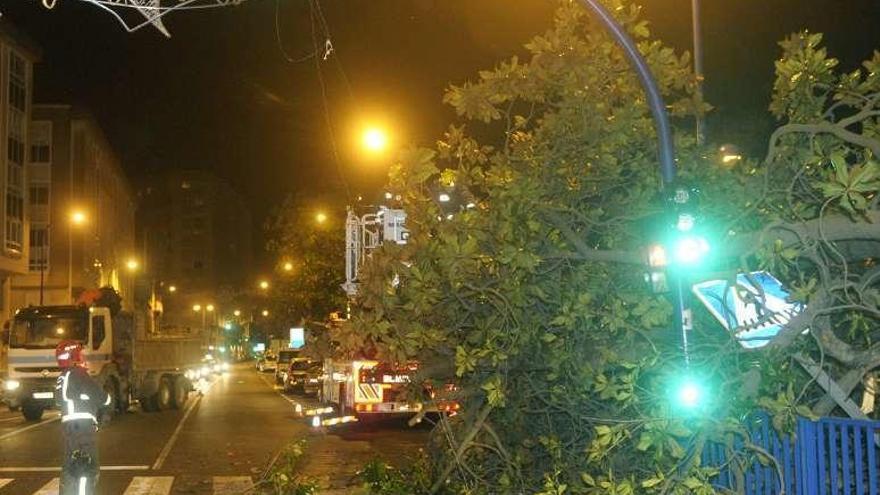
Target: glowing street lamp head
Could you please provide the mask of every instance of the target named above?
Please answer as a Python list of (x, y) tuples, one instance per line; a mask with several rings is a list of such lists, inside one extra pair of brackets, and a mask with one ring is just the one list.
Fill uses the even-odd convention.
[(87, 217), (85, 213), (81, 210), (75, 210), (70, 213), (70, 220), (72, 224), (77, 225), (82, 225), (86, 223)]
[(213, 312), (215, 308), (214, 305), (210, 304), (209, 303), (206, 307), (206, 310), (209, 312)]
[(171, 293), (173, 293), (177, 291), (177, 287), (175, 285), (171, 285), (168, 287), (168, 291)]
[(233, 311), (234, 316), (239, 317), (241, 315), (241, 311), (237, 309)]
[(202, 310), (202, 306), (199, 304), (194, 304), (192, 308), (194, 312), (199, 312)]
[(139, 263), (136, 259), (132, 258), (131, 258), (126, 261), (126, 266), (129, 271), (136, 271), (139, 267)]
[(267, 317), (269, 315), (269, 311), (264, 309), (262, 312), (262, 316)]
[(287, 272), (291, 272), (293, 269), (293, 263), (288, 261), (283, 264), (283, 270)]
[(374, 127), (364, 130), (362, 137), (362, 144), (369, 152), (380, 152), (385, 150), (388, 144), (388, 137), (384, 130)]
[(322, 212), (318, 212), (320, 213), (317, 213), (315, 218), (318, 223), (321, 224), (326, 222), (328, 218), (326, 214)]
[(259, 282), (259, 288), (262, 290), (267, 290), (269, 287), (269, 282), (265, 280), (263, 280)]

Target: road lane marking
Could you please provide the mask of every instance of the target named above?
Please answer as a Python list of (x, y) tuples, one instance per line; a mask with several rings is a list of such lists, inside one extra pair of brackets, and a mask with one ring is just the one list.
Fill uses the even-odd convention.
[(13, 481), (13, 479), (0, 479), (0, 488), (2, 488)]
[(54, 478), (47, 483), (36, 492), (32, 495), (58, 495), (60, 488), (60, 478)]
[(213, 495), (237, 495), (249, 491), (253, 486), (253, 480), (248, 476), (213, 476)]
[[(46, 466), (44, 467), (0, 467), (0, 473), (29, 472), (60, 472), (62, 467), (54, 466)], [(149, 470), (151, 466), (145, 465), (112, 465), (108, 466), (101, 466), (100, 471), (136, 471)]]
[(174, 478), (170, 476), (154, 476), (149, 477), (143, 476), (135, 476), (122, 495), (166, 495), (170, 493)]
[(30, 430), (44, 425), (53, 422), (60, 420), (60, 415), (42, 421), (38, 423), (27, 426), (2, 435), (0, 435), (0, 441), (7, 439)]
[(186, 421), (196, 406), (201, 400), (205, 393), (207, 393), (216, 381), (210, 384), (204, 392), (198, 395), (195, 400), (188, 405), (183, 416), (174, 431), (172, 435), (166, 443), (156, 460), (152, 466), (153, 470), (161, 469), (162, 466), (174, 445)]

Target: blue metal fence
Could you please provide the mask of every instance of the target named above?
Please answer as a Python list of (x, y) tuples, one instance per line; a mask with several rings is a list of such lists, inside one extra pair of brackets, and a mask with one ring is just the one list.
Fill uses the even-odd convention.
[[(702, 460), (704, 466), (718, 466), (722, 470), (715, 480), (716, 486), (744, 492), (748, 495), (780, 495), (783, 488), (786, 495), (880, 495), (880, 421), (869, 421), (838, 418), (825, 418), (815, 422), (801, 417), (797, 422), (795, 436), (781, 436), (774, 431), (767, 416), (758, 416), (748, 424), (750, 448), (746, 448), (742, 438), (733, 439), (731, 445), (711, 444), (704, 449)], [(761, 452), (774, 456), (776, 462), (770, 462)], [(727, 456), (732, 451), (737, 455)]]

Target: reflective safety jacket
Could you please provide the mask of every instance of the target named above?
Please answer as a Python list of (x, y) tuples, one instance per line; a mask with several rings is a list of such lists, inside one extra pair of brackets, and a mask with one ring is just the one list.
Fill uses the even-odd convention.
[(96, 423), (99, 409), (110, 405), (111, 398), (88, 373), (86, 369), (78, 366), (74, 366), (64, 370), (57, 380), (55, 390), (55, 400), (62, 414), (61, 421), (66, 422), (76, 420), (89, 420)]

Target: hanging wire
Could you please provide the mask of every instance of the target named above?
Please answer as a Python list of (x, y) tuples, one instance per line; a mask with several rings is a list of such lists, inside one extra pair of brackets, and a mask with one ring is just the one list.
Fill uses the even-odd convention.
[(308, 60), (317, 55), (317, 52), (313, 51), (301, 57), (295, 58), (292, 57), (285, 48), (282, 41), (280, 23), (280, 6), (281, 0), (276, 0), (275, 19), (275, 35), (277, 47), (284, 57), (287, 62), (294, 64), (300, 63)]
[[(339, 178), (344, 187), (346, 195), (346, 200), (350, 203), (352, 199), (351, 191), (343, 170), (340, 157), (335, 133), (329, 108), (327, 90), (321, 65), (322, 60), (326, 60), (332, 52), (332, 43), (329, 36), (329, 29), (327, 28), (326, 21), (321, 21), (324, 35), (325, 35), (325, 52), (323, 58), (314, 57), (315, 67), (321, 91), (323, 112), (328, 133), (330, 140), (333, 157)], [(320, 6), (317, 0), (309, 0), (310, 10), (310, 18), (312, 41), (315, 55), (319, 50), (316, 21), (319, 16), (323, 19), (323, 17), (320, 13)]]

